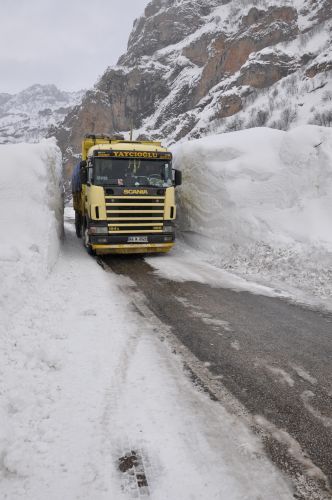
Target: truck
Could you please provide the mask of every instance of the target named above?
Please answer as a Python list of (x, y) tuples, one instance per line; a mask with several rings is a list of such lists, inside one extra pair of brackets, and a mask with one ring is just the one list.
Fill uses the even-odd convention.
[(122, 136), (115, 136), (87, 134), (82, 141), (82, 159), (74, 169), (72, 177), (72, 188), (76, 235), (80, 238), (89, 254), (119, 254), (168, 252), (173, 246), (175, 241), (175, 221), (176, 217), (175, 188), (182, 183), (181, 171), (172, 168), (172, 153), (158, 141), (125, 140)]

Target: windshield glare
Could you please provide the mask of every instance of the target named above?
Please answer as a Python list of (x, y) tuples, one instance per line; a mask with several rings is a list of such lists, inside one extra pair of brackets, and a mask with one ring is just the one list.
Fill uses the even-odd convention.
[(99, 158), (95, 158), (94, 165), (94, 184), (99, 185), (135, 186), (150, 186), (165, 187), (172, 186), (172, 173), (171, 162), (163, 160), (129, 159)]

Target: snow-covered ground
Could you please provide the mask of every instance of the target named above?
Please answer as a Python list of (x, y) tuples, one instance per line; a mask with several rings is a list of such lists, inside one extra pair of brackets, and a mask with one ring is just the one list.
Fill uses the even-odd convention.
[[(1, 269), (7, 280), (1, 282), (1, 331), (2, 345), (0, 351), (0, 460), (1, 498), (9, 500), (75, 500), (127, 499), (148, 496), (153, 499), (202, 499), (212, 498), (229, 500), (292, 499), (291, 488), (266, 457), (259, 442), (240, 419), (228, 413), (223, 406), (197, 390), (184, 374), (181, 363), (158, 333), (161, 325), (138, 314), (127, 292), (132, 283), (104, 271), (86, 253), (74, 234), (72, 220), (67, 220), (65, 240), (58, 257), (59, 241), (56, 231), (61, 194), (58, 175), (58, 151), (52, 140), (37, 146), (11, 146), (2, 153), (8, 155), (0, 170), (7, 189), (1, 196), (3, 227), (8, 228), (7, 244), (1, 247)], [(123, 472), (133, 460), (136, 465), (127, 472)], [(17, 308), (12, 307), (17, 294)]]
[[(173, 279), (199, 279), (214, 285), (258, 291), (249, 281), (259, 283), (275, 290), (260, 289), (261, 293), (289, 295), (301, 301), (332, 308), (332, 129), (318, 126), (303, 126), (287, 132), (265, 128), (258, 128), (218, 135), (181, 144), (174, 148), (176, 167), (183, 170), (183, 185), (178, 191), (179, 213), (179, 228), (186, 244), (178, 249), (166, 259), (152, 258), (148, 261), (167, 276), (172, 275)], [(211, 264), (229, 272), (215, 272)], [(229, 273), (244, 278), (247, 282), (234, 279)]]

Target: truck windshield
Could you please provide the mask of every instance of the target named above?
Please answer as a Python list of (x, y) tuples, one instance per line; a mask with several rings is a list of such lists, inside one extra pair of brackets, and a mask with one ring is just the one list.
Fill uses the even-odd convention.
[(93, 179), (95, 185), (140, 186), (152, 186), (165, 187), (172, 186), (172, 171), (171, 162), (163, 160), (131, 159), (99, 158), (95, 158), (94, 163), (94, 170)]

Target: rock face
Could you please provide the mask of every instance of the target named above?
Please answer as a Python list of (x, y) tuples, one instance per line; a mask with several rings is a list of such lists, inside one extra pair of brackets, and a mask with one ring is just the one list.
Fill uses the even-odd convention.
[(332, 0), (257, 0), (152, 0), (146, 8), (143, 16), (135, 21), (126, 52), (115, 67), (107, 69), (94, 88), (86, 94), (81, 104), (72, 110), (56, 133), (70, 169), (79, 152), (81, 138), (86, 133), (107, 133), (128, 131), (133, 123), (136, 133), (163, 140), (168, 144), (214, 132), (220, 132), (244, 127), (265, 125), (285, 129), (293, 124), (314, 121), (319, 106), (326, 107), (326, 92), (332, 91), (331, 80), (332, 54), (331, 44), (332, 22)]
[(51, 125), (56, 125), (62, 122), (70, 110), (80, 102), (84, 91), (78, 92), (67, 92), (61, 91), (54, 85), (40, 85), (36, 84), (15, 95), (5, 94), (0, 94), (0, 143), (36, 142), (46, 135), (48, 130)]

